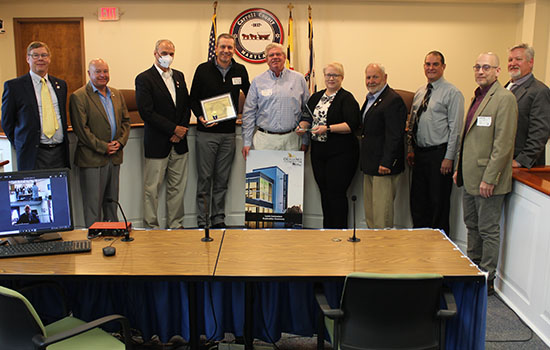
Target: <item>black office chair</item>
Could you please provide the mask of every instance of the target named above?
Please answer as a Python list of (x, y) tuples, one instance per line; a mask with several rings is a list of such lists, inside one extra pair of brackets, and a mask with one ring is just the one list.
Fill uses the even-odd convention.
[[(48, 349), (55, 350), (86, 350), (99, 349), (106, 350), (131, 349), (130, 332), (129, 322), (125, 317), (118, 315), (107, 316), (88, 323), (71, 316), (65, 317), (46, 326), (42, 322), (35, 310), (28, 300), (18, 292), (8, 288), (0, 286), (0, 348), (4, 350)], [(124, 343), (97, 327), (112, 321), (119, 321), (122, 327)]]
[[(445, 320), (456, 315), (456, 305), (454, 297), (450, 291), (443, 292), (443, 276), (434, 274), (416, 274), (398, 275), (363, 273), (351, 273), (346, 278), (339, 309), (331, 309), (320, 287), (316, 287), (316, 298), (325, 317), (325, 324), (330, 334), (334, 349), (350, 350), (369, 349), (413, 349), (417, 350), (432, 349), (444, 349), (445, 341)], [(442, 293), (447, 304), (447, 310), (440, 309)]]

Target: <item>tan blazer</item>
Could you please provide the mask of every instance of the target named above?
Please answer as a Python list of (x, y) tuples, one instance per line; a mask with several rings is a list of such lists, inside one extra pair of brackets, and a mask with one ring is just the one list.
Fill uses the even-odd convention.
[(70, 98), (70, 115), (73, 128), (78, 140), (75, 156), (75, 164), (80, 167), (98, 167), (106, 165), (110, 158), (115, 165), (121, 164), (123, 160), (123, 152), (122, 148), (126, 145), (129, 135), (130, 129), (130, 120), (126, 104), (122, 95), (119, 91), (114, 88), (110, 87), (117, 128), (114, 140), (118, 141), (122, 147), (112, 156), (107, 155), (107, 146), (111, 139), (111, 128), (107, 114), (97, 93), (94, 93), (90, 81), (86, 85), (80, 88), (73, 93)]
[(517, 102), (513, 94), (496, 81), (483, 99), (470, 124), (469, 129), (465, 130), (466, 114), (460, 138), (461, 144), (457, 164), (457, 186), (464, 185), (466, 191), (471, 195), (479, 195), (479, 188), (481, 181), (495, 185), (493, 193), (496, 195), (510, 192), (512, 185), (512, 163), (518, 114)]

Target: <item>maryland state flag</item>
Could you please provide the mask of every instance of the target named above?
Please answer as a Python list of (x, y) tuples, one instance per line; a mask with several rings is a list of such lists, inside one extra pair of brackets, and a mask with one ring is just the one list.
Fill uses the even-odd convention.
[(288, 6), (289, 10), (289, 14), (288, 35), (287, 55), (286, 67), (289, 69), (294, 70), (293, 61), (294, 50), (293, 37), (293, 24), (292, 9), (293, 7), (290, 3)]
[(311, 12), (311, 5), (308, 8), (309, 13), (308, 24), (308, 30), (309, 52), (309, 67), (308, 71), (305, 76), (306, 81), (307, 81), (310, 94), (316, 93), (317, 89), (315, 74), (314, 63), (315, 58), (313, 42), (313, 28)]
[(208, 61), (212, 60), (216, 55), (215, 51), (216, 43), (216, 32), (217, 28), (216, 21), (216, 13), (217, 1), (215, 1), (213, 7), (214, 5), (214, 12), (212, 18), (212, 22), (211, 29), (209, 37), (208, 58)]

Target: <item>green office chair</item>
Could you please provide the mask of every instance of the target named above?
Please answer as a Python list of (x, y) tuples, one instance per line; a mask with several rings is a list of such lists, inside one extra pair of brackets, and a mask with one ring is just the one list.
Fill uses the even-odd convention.
[[(0, 349), (5, 350), (47, 349), (52, 350), (94, 350), (99, 349), (104, 350), (131, 349), (129, 321), (124, 317), (119, 315), (106, 316), (88, 323), (70, 316), (61, 319), (48, 325), (44, 326), (35, 310), (28, 300), (18, 292), (4, 287), (0, 286)], [(121, 322), (124, 339), (124, 343), (97, 327), (112, 321)]]
[[(376, 349), (413, 349), (417, 350), (444, 349), (445, 339), (445, 320), (456, 315), (456, 305), (454, 297), (450, 291), (443, 292), (442, 275), (429, 274), (393, 275), (365, 273), (351, 273), (346, 278), (339, 309), (331, 309), (325, 296), (319, 288), (316, 289), (316, 298), (325, 317), (325, 325), (329, 332), (334, 348), (343, 350)], [(447, 304), (447, 310), (440, 309), (441, 297), (442, 293)]]

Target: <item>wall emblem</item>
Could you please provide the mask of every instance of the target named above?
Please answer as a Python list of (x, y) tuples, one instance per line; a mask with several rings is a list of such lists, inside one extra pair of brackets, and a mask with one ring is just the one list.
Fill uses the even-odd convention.
[(274, 14), (267, 10), (259, 8), (245, 10), (236, 17), (231, 26), (230, 32), (235, 39), (235, 50), (238, 56), (244, 60), (251, 63), (262, 63), (266, 61), (264, 49), (270, 42), (283, 43), (283, 28), (279, 20)]

